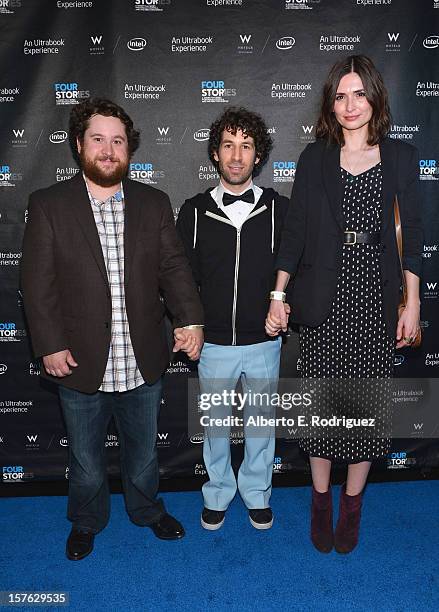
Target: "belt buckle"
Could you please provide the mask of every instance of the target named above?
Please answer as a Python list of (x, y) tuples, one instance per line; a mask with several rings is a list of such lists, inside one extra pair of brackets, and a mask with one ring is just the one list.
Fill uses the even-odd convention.
[[(345, 236), (345, 240), (344, 245), (352, 245), (357, 243), (357, 232), (352, 230), (349, 230), (344, 232)], [(349, 241), (346, 241), (347, 237), (348, 234), (353, 235), (354, 239), (354, 241), (353, 242)]]

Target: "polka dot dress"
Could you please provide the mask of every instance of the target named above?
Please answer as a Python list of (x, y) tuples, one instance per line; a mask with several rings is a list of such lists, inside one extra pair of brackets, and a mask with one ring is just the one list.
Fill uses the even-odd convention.
[[(357, 244), (343, 246), (342, 268), (331, 312), (327, 320), (317, 327), (302, 327), (300, 334), (301, 367), (303, 379), (332, 379), (318, 382), (312, 413), (326, 419), (336, 416), (357, 419), (363, 418), (374, 419), (374, 425), (362, 426), (355, 425), (348, 430), (345, 424), (338, 427), (308, 427), (306, 436), (300, 440), (300, 446), (312, 456), (352, 463), (381, 457), (388, 453), (390, 448), (389, 431), (390, 426), (389, 393), (389, 379), (392, 375), (395, 340), (388, 336), (384, 320), (379, 266), (380, 245)], [(344, 187), (343, 210), (345, 229), (360, 232), (379, 232), (382, 201), (382, 173), (380, 163), (355, 177), (341, 168), (341, 174)], [(307, 380), (306, 385), (312, 384), (312, 380)], [(376, 379), (366, 381), (357, 379)]]

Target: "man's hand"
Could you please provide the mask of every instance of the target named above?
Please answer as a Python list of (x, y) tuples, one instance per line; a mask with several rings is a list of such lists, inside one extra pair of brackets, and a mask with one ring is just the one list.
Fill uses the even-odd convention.
[(47, 374), (56, 377), (64, 377), (72, 373), (71, 367), (76, 368), (78, 365), (68, 349), (67, 349), (43, 357), (43, 363)]
[(186, 328), (174, 328), (174, 335), (175, 343), (173, 348), (173, 352), (184, 351), (190, 359), (195, 361), (199, 359), (201, 350), (204, 342), (203, 328), (184, 329)]
[(271, 300), (269, 311), (266, 318), (265, 325), (265, 330), (268, 336), (277, 336), (281, 330), (285, 332), (287, 331), (288, 318), (291, 311), (290, 305), (279, 300)]

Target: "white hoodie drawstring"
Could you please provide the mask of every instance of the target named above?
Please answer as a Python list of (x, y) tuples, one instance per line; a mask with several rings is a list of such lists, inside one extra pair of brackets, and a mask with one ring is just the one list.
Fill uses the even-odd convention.
[(196, 207), (194, 210), (195, 211), (194, 224), (193, 246), (193, 250), (194, 249), (196, 248), (197, 234), (197, 228), (198, 212)]
[(272, 213), (271, 217), (272, 225), (272, 229), (271, 248), (273, 254), (274, 252), (274, 244), (275, 230), (274, 219), (275, 221), (274, 214), (274, 198), (272, 201)]

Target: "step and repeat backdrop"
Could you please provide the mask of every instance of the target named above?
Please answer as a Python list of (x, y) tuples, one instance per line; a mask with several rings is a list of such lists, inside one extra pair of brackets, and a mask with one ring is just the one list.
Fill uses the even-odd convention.
[[(68, 146), (67, 127), (71, 106), (91, 96), (106, 96), (126, 108), (141, 132), (141, 145), (130, 164), (130, 177), (167, 191), (177, 214), (185, 199), (216, 184), (218, 177), (206, 154), (210, 123), (229, 105), (242, 105), (263, 114), (276, 145), (257, 183), (277, 189), (282, 195), (290, 194), (300, 151), (313, 139), (322, 84), (331, 65), (341, 57), (362, 52), (370, 56), (381, 71), (389, 91), (393, 118), (391, 136), (416, 145), (420, 152), (419, 178), (425, 222), (422, 324), (424, 335), (422, 349), (398, 351), (394, 360), (397, 377), (436, 378), (439, 372), (439, 173), (439, 0), (172, 0), (0, 0), (0, 462), (3, 486), (68, 478), (67, 460), (68, 443), (57, 400), (56, 388), (39, 382), (39, 363), (33, 359), (27, 334), (19, 283), (22, 234), (26, 225), (28, 193), (58, 181), (68, 180), (78, 171)], [(203, 434), (187, 435), (187, 383), (196, 368), (178, 355), (167, 369), (157, 443), (163, 478), (206, 476), (201, 454)], [(404, 439), (394, 439), (393, 452), (374, 467), (384, 479), (397, 469), (411, 470), (414, 477), (439, 464), (439, 441), (425, 431), (421, 418)], [(278, 440), (273, 472), (300, 478), (309, 470), (292, 432), (291, 438)], [(300, 376), (297, 335), (293, 331), (283, 345), (282, 376)], [(107, 437), (109, 473), (118, 475), (118, 435), (112, 428)], [(231, 437), (236, 461), (243, 451), (243, 437), (238, 433)]]

